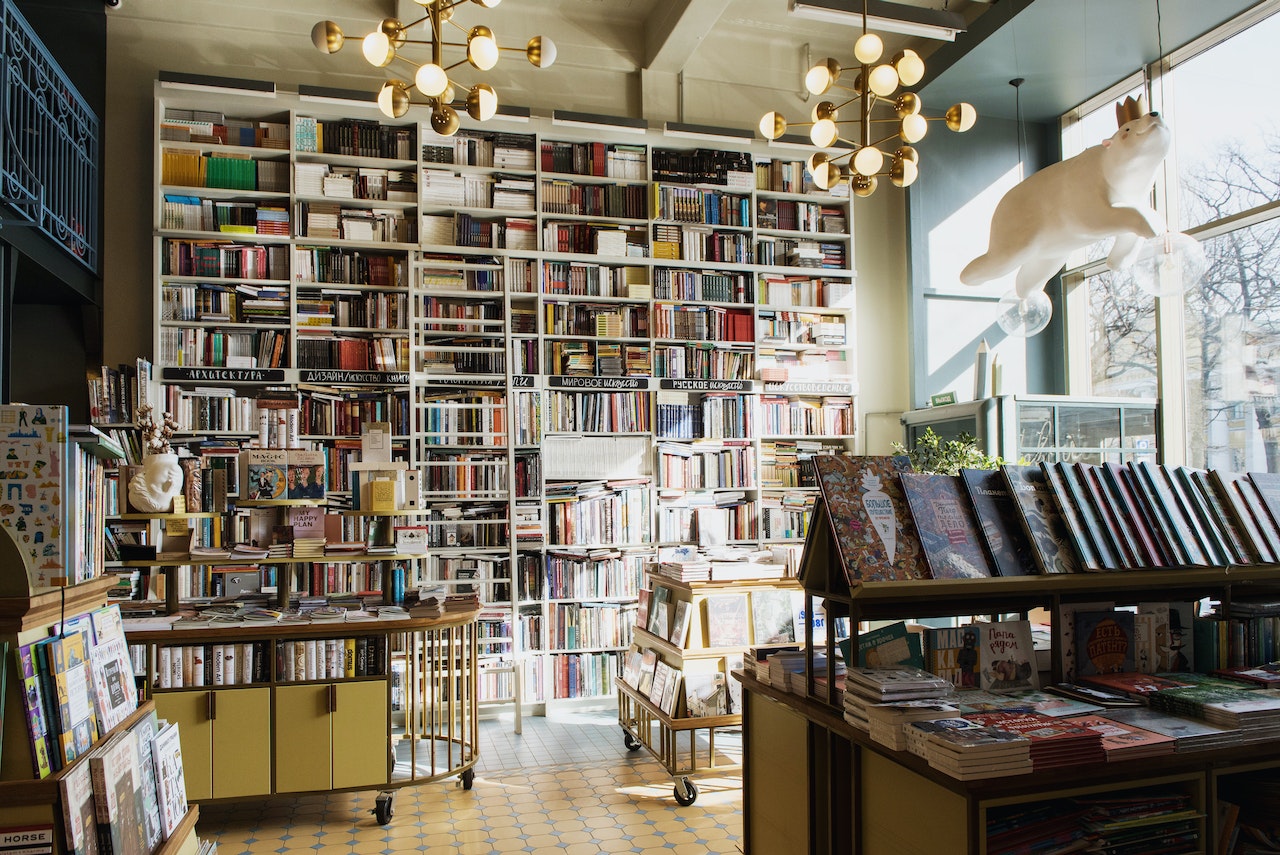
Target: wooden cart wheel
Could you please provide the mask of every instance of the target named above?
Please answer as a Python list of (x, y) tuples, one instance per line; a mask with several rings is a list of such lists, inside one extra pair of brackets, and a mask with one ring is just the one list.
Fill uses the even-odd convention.
[(464, 790), (471, 790), (473, 786), (475, 777), (474, 768), (469, 768), (460, 773), (460, 781)]
[(691, 780), (687, 778), (679, 778), (676, 783), (673, 791), (675, 800), (679, 806), (690, 806), (696, 801), (698, 794), (698, 790), (695, 783)]
[(375, 807), (372, 812), (374, 813), (379, 824), (385, 826), (390, 822), (394, 814), (393, 802), (394, 800), (394, 793), (389, 791), (385, 791), (378, 794), (375, 801)]

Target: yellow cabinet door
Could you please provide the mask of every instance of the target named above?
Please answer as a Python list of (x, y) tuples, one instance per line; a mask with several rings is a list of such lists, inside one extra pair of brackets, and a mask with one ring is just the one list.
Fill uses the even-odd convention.
[(269, 726), (271, 709), (270, 689), (266, 687), (215, 690), (214, 694), (213, 749), (213, 798), (222, 798), (262, 795), (271, 793), (271, 742)]
[(336, 684), (336, 705), (331, 717), (332, 751), (333, 756), (332, 777), (334, 788), (379, 786), (387, 783), (389, 770), (388, 685), (384, 680)]
[(156, 712), (159, 718), (178, 724), (183, 764), (183, 776), (189, 801), (204, 800), (213, 797), (213, 723), (209, 716), (209, 690), (156, 693), (154, 697)]
[(327, 790), (331, 788), (332, 748), (330, 730), (330, 685), (305, 684), (276, 686), (274, 708), (276, 775), (275, 793)]

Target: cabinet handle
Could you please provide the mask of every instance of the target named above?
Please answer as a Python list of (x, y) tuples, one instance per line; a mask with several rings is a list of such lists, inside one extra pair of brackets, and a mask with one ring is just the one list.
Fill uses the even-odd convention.
[(216, 720), (216, 693), (212, 691), (207, 693), (207, 716), (210, 721)]
[(329, 712), (333, 713), (337, 711), (337, 685), (331, 683), (328, 687)]

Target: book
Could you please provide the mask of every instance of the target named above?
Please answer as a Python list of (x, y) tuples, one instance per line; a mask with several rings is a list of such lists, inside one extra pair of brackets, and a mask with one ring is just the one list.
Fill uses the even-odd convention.
[[(857, 635), (858, 647), (856, 662), (857, 667), (876, 668), (887, 668), (910, 667), (923, 669), (925, 665), (922, 633), (909, 631), (905, 622), (899, 621)], [(846, 663), (851, 661), (847, 639), (841, 646)]]
[(156, 732), (152, 748), (152, 753), (157, 784), (157, 798), (162, 829), (165, 839), (171, 836), (187, 812), (188, 807), (182, 761), (179, 727), (178, 722), (168, 722)]
[(643, 696), (648, 697), (651, 691), (659, 656), (655, 650), (647, 648), (641, 651), (642, 660), (638, 678), (634, 688)]
[(39, 778), (45, 778), (61, 766), (60, 754), (53, 743), (54, 736), (51, 731), (43, 685), (38, 674), (33, 643), (18, 647), (14, 652), (16, 668), (15, 674), (21, 682), (15, 687), (21, 694), (31, 748), (34, 774)]
[(93, 635), (90, 657), (91, 672), (96, 714), (101, 732), (108, 732), (124, 721), (137, 708), (138, 700), (131, 659), (124, 632), (123, 620), (118, 604), (111, 604), (89, 613)]
[(286, 459), (287, 499), (323, 499), (325, 494), (326, 474), (325, 452), (318, 450), (296, 449), (288, 449)]
[(284, 449), (271, 449), (249, 448), (240, 453), (245, 465), (244, 483), (248, 492), (247, 498), (258, 500), (282, 500), (287, 498), (287, 479), (286, 475), (288, 452)]
[(792, 592), (785, 590), (756, 589), (751, 592), (752, 645), (782, 644), (796, 641), (796, 631)]
[(692, 606), (690, 602), (683, 600), (674, 602), (674, 612), (669, 641), (679, 649), (683, 649), (687, 640), (692, 612)]
[(151, 852), (165, 838), (158, 804), (157, 783), (153, 755), (153, 744), (158, 722), (156, 713), (153, 709), (130, 728), (129, 732), (136, 743), (135, 759), (137, 764), (133, 776), (135, 791), (135, 806), (138, 821), (142, 827), (142, 836), (146, 843), (146, 851)]
[(904, 457), (853, 457), (818, 455), (811, 462), (823, 500), (827, 522), (835, 543), (838, 559), (848, 583), (928, 578), (928, 570), (923, 554), (923, 549), (898, 478), (900, 472), (909, 470), (909, 461)]
[(1089, 571), (1114, 570), (1119, 568), (1119, 562), (1102, 531), (1100, 524), (1075, 477), (1075, 470), (1063, 462), (1051, 463), (1044, 460), (1040, 466), (1050, 490), (1054, 497), (1060, 517), (1069, 532), (1071, 545), (1075, 548), (1082, 569)]
[(726, 684), (726, 675), (720, 671), (703, 671), (691, 670), (687, 668), (684, 675), (684, 685), (685, 703), (687, 714), (692, 717), (707, 717), (725, 715), (729, 713), (729, 696)]
[(1189, 521), (1185, 516), (1181, 505), (1174, 494), (1164, 468), (1148, 461), (1133, 463), (1130, 468), (1135, 474), (1135, 479), (1172, 547), (1180, 564), (1203, 566), (1209, 564), (1210, 560), (1203, 550), (1199, 540), (1193, 535)]
[(1019, 520), (1018, 510), (1009, 490), (1008, 481), (999, 470), (961, 469), (960, 477), (974, 510), (985, 547), (997, 574), (1001, 576), (1020, 576), (1037, 574), (1038, 570), (1032, 546)]
[(1015, 691), (1040, 688), (1032, 642), (1030, 622), (1026, 620), (1014, 620), (986, 623), (976, 627), (980, 632), (980, 688), (994, 692)]
[(1153, 637), (1155, 656), (1152, 673), (1173, 672), (1189, 672), (1194, 670), (1194, 648), (1189, 644), (1193, 618), (1194, 605), (1189, 602), (1139, 602), (1138, 614), (1149, 614), (1153, 616)]
[(658, 585), (652, 589), (649, 606), (648, 622), (645, 628), (648, 632), (664, 639), (668, 638), (670, 627), (670, 608), (671, 592), (669, 588)]
[(1059, 511), (1043, 471), (1033, 466), (1003, 465), (1001, 469), (1019, 512), (1019, 520), (1031, 544), (1040, 572), (1046, 574), (1072, 573), (1081, 570), (1070, 535)]
[(93, 793), (93, 787), (89, 763), (78, 763), (58, 781), (62, 807), (64, 835), (68, 855), (96, 855), (98, 851), (98, 836)]
[(753, 643), (750, 634), (752, 625), (750, 619), (748, 599), (746, 593), (707, 595), (703, 600), (705, 614), (706, 640), (707, 646), (713, 648), (745, 648)]
[(981, 683), (982, 661), (982, 649), (980, 643), (980, 629), (974, 626), (946, 628), (932, 628), (926, 631), (927, 649), (927, 670), (945, 679), (958, 688), (979, 688)]
[(132, 731), (120, 731), (96, 748), (88, 758), (93, 785), (95, 810), (99, 837), (99, 852), (103, 855), (127, 855), (149, 851), (144, 834), (144, 827), (137, 799), (137, 741)]
[(1076, 674), (1082, 676), (1135, 671), (1134, 614), (1126, 611), (1077, 611), (1075, 615)]
[(98, 734), (97, 722), (92, 693), (87, 633), (82, 631), (74, 631), (48, 641), (47, 649), (50, 672), (55, 693), (54, 716), (56, 739), (60, 756), (65, 764), (88, 752)]
[(1095, 731), (1101, 735), (1103, 748), (1108, 762), (1143, 756), (1153, 756), (1174, 752), (1175, 742), (1173, 737), (1147, 730), (1132, 724), (1127, 724), (1101, 716), (1089, 715), (1072, 720), (1077, 726)]
[(899, 476), (932, 578), (979, 578), (991, 575), (977, 520), (964, 489), (960, 476), (903, 472)]

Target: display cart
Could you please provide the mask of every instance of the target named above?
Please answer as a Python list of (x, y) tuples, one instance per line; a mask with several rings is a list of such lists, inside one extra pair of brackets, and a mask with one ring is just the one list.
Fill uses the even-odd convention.
[[(725, 762), (716, 747), (717, 732), (741, 728), (741, 714), (732, 714), (710, 717), (671, 718), (634, 688), (619, 679), (615, 681), (618, 692), (619, 723), (622, 728), (624, 745), (630, 752), (645, 747), (674, 779), (673, 795), (679, 805), (688, 806), (696, 802), (699, 792), (693, 777), (713, 771), (721, 773), (740, 771), (742, 762)], [(699, 742), (699, 734), (705, 736), (705, 741)]]

